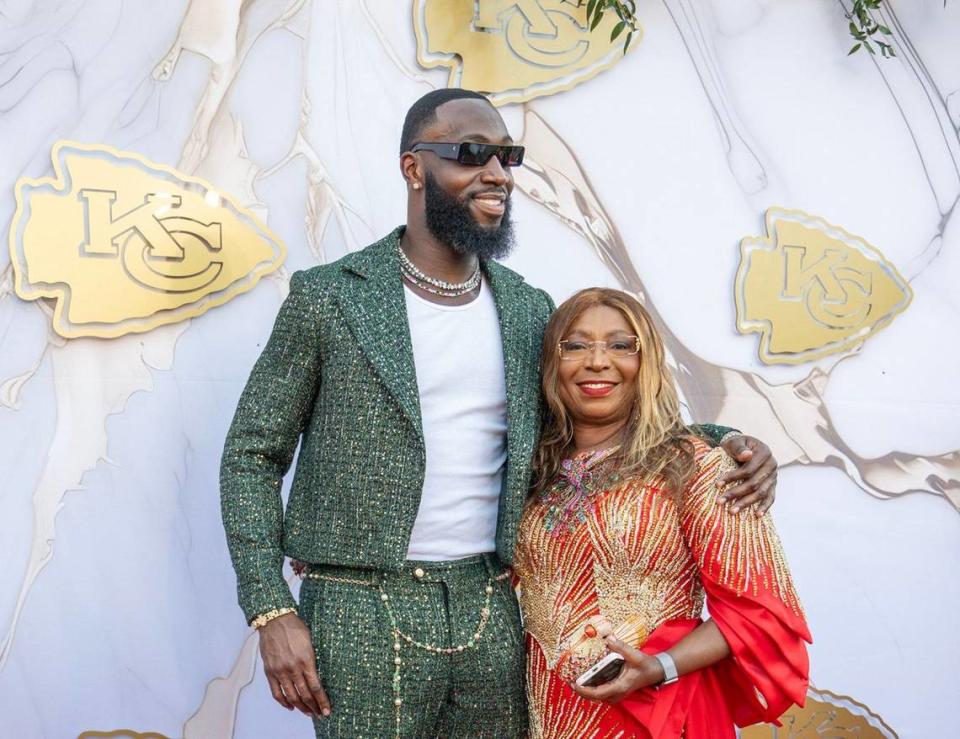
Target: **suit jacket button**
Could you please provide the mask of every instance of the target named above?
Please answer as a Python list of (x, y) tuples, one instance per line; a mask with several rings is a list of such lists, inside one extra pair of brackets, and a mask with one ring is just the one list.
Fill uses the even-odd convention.
[(422, 579), (425, 575), (425, 571), (422, 568), (418, 567), (413, 572), (414, 576), (418, 579)]

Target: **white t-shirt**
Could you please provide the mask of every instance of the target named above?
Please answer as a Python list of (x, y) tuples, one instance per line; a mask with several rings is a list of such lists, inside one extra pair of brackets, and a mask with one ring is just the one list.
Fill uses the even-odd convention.
[(426, 453), (426, 469), (421, 501), (409, 544), (407, 559), (431, 561), (449, 560), (494, 551), (499, 498), (506, 455), (506, 399), (502, 345), (497, 310), (487, 283), (483, 280), (478, 298), (460, 307), (435, 304), (404, 288), (419, 394)]

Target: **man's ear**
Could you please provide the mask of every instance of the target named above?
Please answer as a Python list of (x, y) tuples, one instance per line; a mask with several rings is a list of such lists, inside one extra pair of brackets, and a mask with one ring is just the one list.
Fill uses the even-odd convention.
[(401, 173), (408, 185), (414, 189), (419, 189), (423, 186), (424, 178), (424, 172), (419, 158), (416, 154), (409, 152), (404, 152), (401, 156), (399, 161)]

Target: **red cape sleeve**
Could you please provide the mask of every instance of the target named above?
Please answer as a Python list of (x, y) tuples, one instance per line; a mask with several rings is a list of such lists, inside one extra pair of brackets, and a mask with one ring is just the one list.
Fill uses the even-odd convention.
[(773, 722), (793, 704), (803, 705), (808, 685), (809, 665), (805, 642), (812, 641), (772, 519), (767, 514), (757, 517), (751, 509), (734, 515), (718, 498), (722, 491), (717, 478), (737, 465), (720, 447), (698, 455), (699, 471), (685, 492), (681, 522), (684, 535), (699, 567), (709, 612), (731, 649), (731, 656), (705, 671), (704, 679), (722, 693), (735, 722), (741, 726), (759, 722)]

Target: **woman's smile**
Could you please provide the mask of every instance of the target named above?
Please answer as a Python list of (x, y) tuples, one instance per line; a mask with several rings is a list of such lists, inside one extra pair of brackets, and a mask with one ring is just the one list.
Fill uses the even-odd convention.
[(576, 383), (581, 392), (589, 397), (603, 397), (609, 395), (619, 383), (612, 381), (591, 380)]

